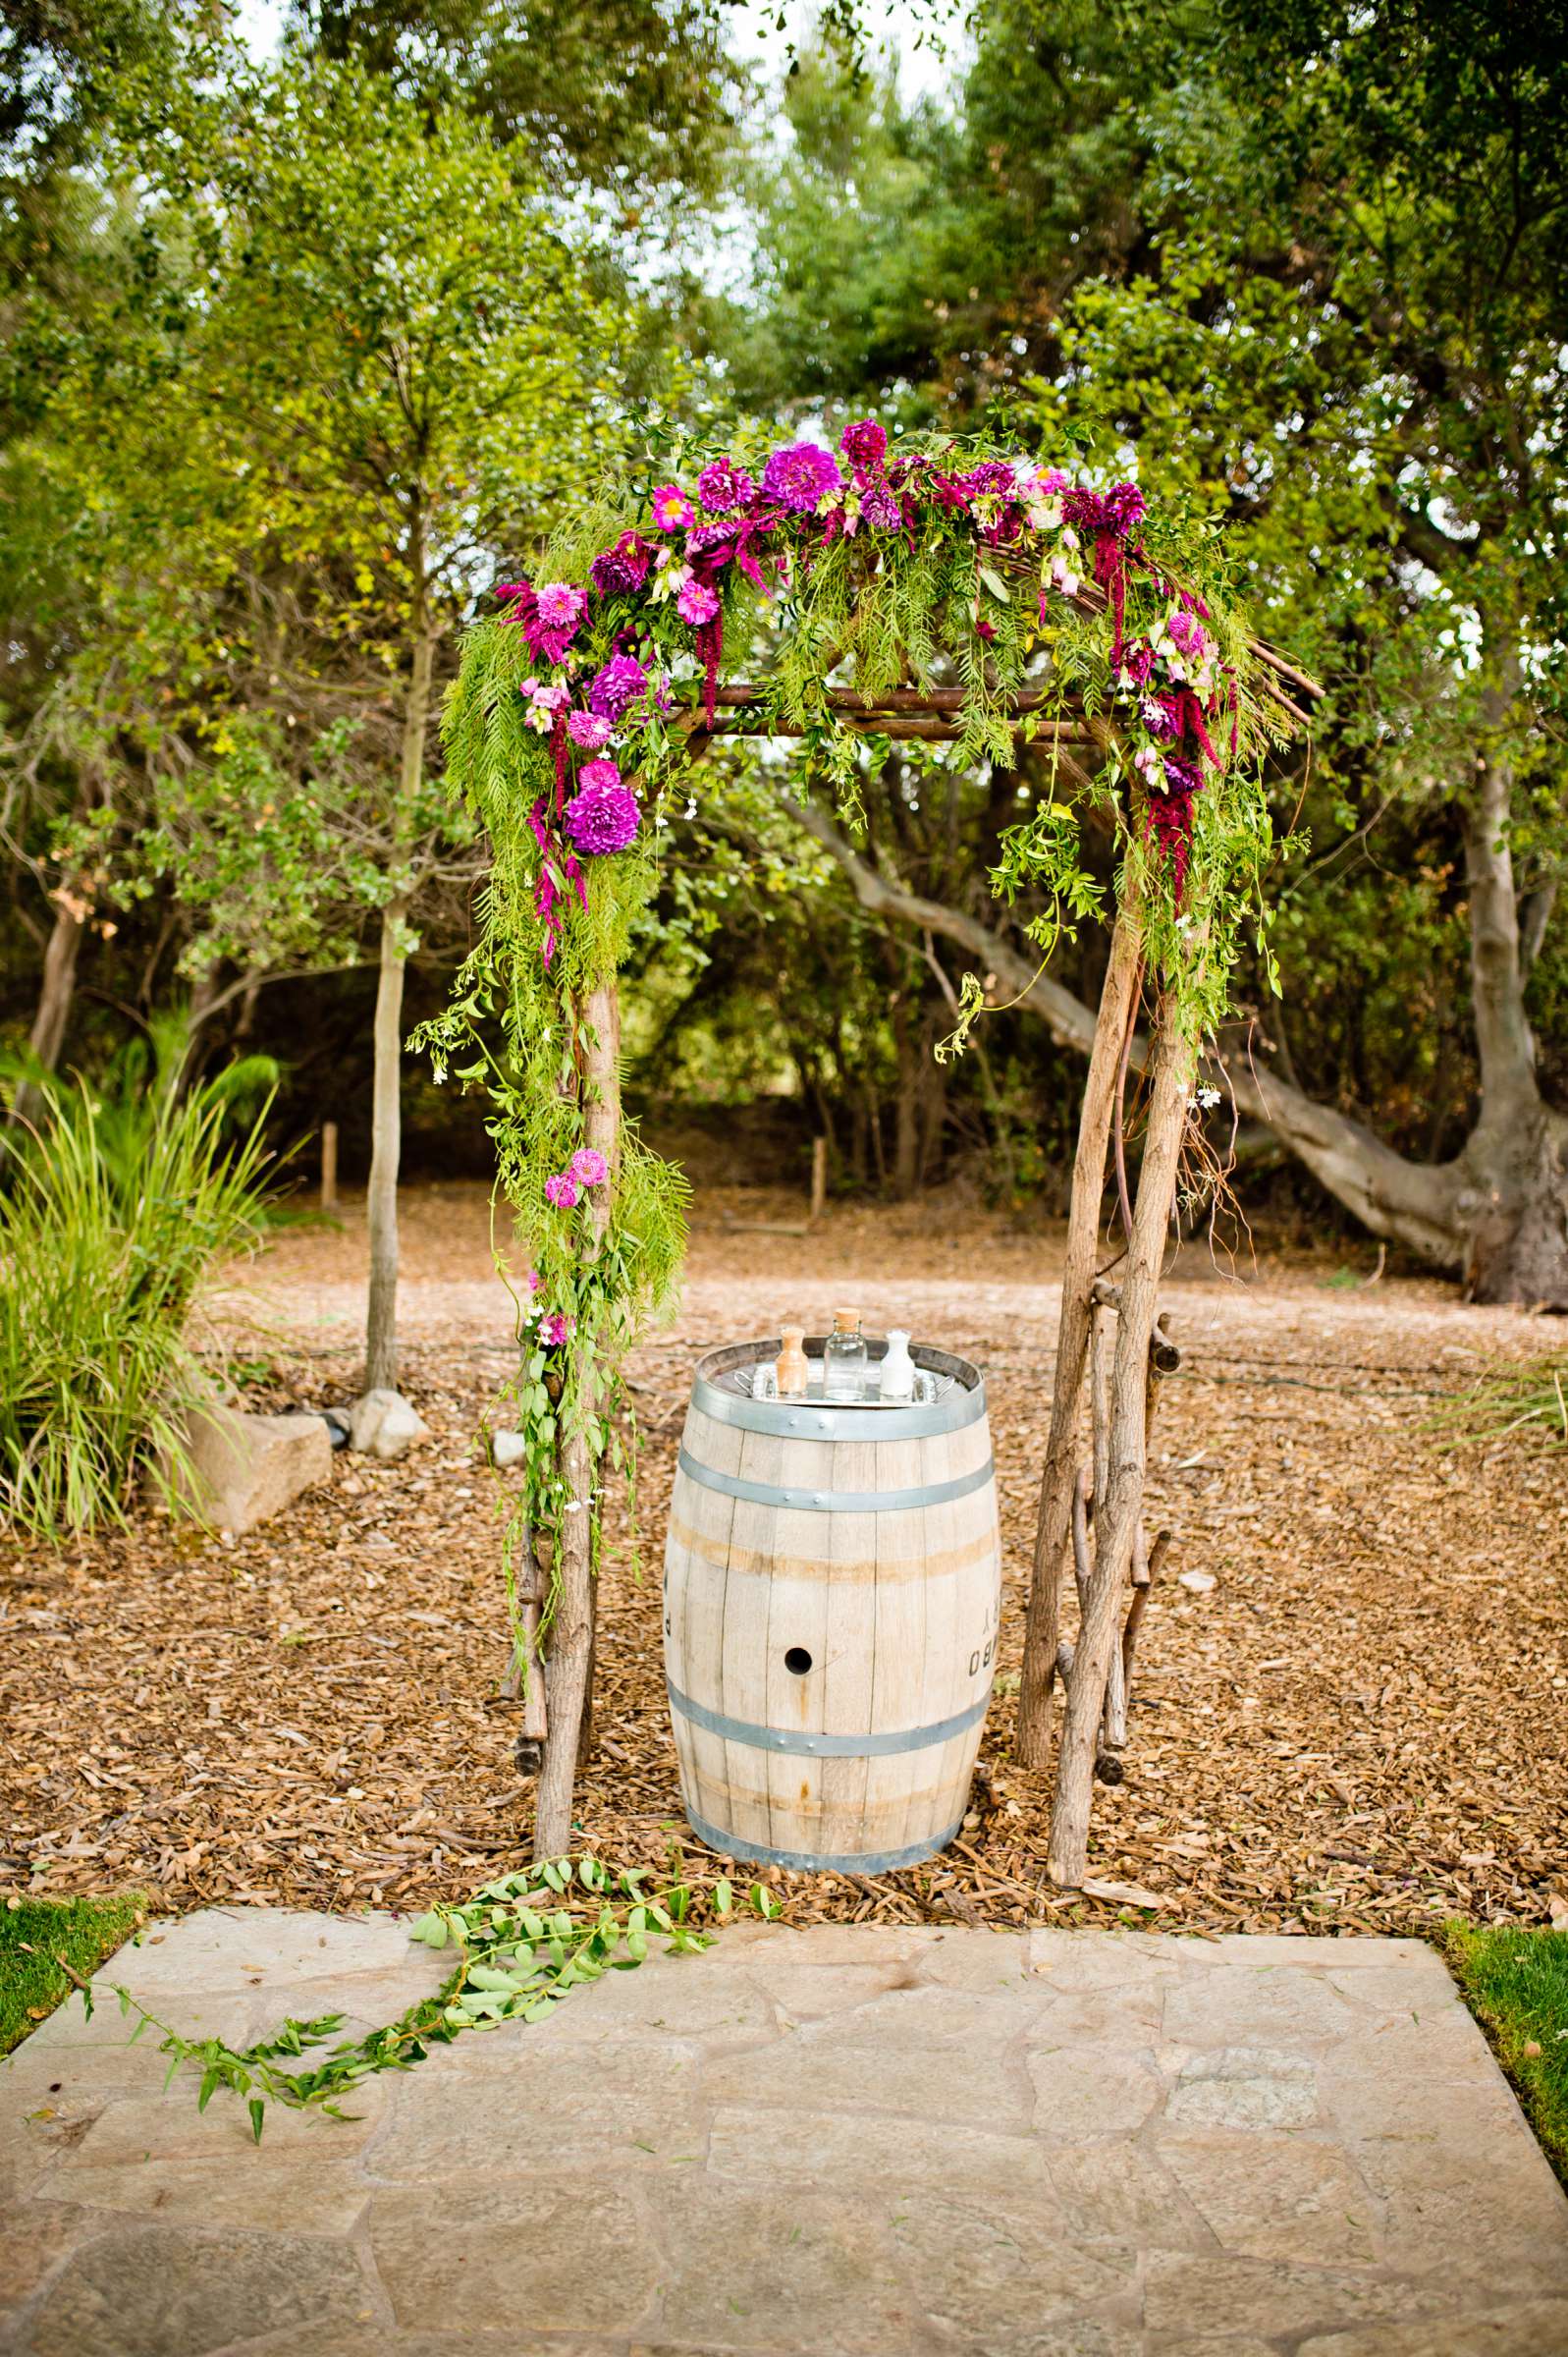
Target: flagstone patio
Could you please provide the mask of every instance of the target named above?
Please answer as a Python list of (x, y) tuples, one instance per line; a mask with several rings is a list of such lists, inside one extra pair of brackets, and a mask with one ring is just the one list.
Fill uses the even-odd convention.
[[(546, 2023), (466, 2035), (408, 2073), (370, 2082), (351, 2125), (271, 2110), (259, 2149), (237, 2101), (221, 2093), (200, 2115), (191, 2079), (160, 2094), (166, 2063), (108, 2005), (87, 2024), (73, 2002), (0, 2067), (0, 2346), (26, 2357), (204, 2357), (227, 2350), (307, 2357), (1543, 2357), (1568, 2347), (1568, 2205), (1435, 1952), (1413, 1941), (983, 1932), (757, 1925), (732, 1928), (707, 1956), (657, 1959), (577, 1993)], [(185, 2030), (245, 2039), (293, 2014), (336, 2009), (369, 2027), (440, 1981), (443, 1959), (407, 1944), (400, 1923), (238, 1908), (156, 1926), (105, 1970)]]

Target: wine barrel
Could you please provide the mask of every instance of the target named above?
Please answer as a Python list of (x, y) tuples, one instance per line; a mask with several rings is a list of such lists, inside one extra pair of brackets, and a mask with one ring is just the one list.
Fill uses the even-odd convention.
[[(938, 1853), (961, 1827), (992, 1683), (1000, 1600), (1000, 1536), (985, 1392), (978, 1369), (946, 1353), (915, 1345), (915, 1363), (954, 1380), (938, 1400), (899, 1408), (748, 1397), (720, 1383), (726, 1371), (774, 1357), (776, 1345), (757, 1342), (711, 1352), (698, 1363), (675, 1479), (663, 1583), (666, 1672), (686, 1815), (701, 1839), (725, 1855), (805, 1869), (878, 1873)], [(823, 1341), (808, 1339), (807, 1357), (821, 1359)]]

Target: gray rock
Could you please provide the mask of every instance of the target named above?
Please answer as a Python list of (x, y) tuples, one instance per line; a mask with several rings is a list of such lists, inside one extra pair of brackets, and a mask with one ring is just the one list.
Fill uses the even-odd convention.
[(386, 1462), (401, 1458), (410, 1447), (429, 1438), (429, 1428), (414, 1408), (395, 1391), (379, 1388), (362, 1395), (349, 1410), (350, 1444), (354, 1451), (371, 1453)]
[(295, 1413), (272, 1415), (247, 1413), (216, 1399), (187, 1412), (184, 1438), (185, 1465), (165, 1464), (173, 1508), (238, 1536), (286, 1509), (306, 1490), (330, 1479), (332, 1450), (325, 1423), (317, 1416)]

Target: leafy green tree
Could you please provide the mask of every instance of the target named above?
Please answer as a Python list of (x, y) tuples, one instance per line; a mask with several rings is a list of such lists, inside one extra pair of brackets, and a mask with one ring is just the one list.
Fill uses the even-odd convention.
[[(499, 547), (522, 545), (615, 441), (614, 356), (622, 324), (522, 154), (460, 112), (418, 104), (370, 72), (290, 56), (274, 72), (236, 74), (220, 100), (195, 91), (185, 116), (140, 156), (148, 271), (106, 301), (58, 395), (85, 502), (102, 519), (137, 658), (132, 706), (117, 717), (167, 748), (178, 711), (204, 782), (185, 796), (184, 821), (202, 834), (201, 796), (273, 793), (277, 738), (298, 722), (308, 742), (346, 721), (340, 758), (359, 747), (351, 839), (360, 894), (377, 904), (378, 932), (367, 1383), (394, 1381), (401, 1008), (429, 806), (426, 768), (439, 668), (453, 629), (493, 577)], [(180, 764), (163, 760), (152, 833), (179, 839)], [(268, 851), (314, 866), (308, 825), (291, 840), (263, 824)], [(210, 858), (232, 861), (243, 829), (205, 826)], [(156, 563), (165, 588), (150, 614), (134, 574)], [(363, 747), (385, 747), (379, 769), (362, 758)]]
[[(1560, 723), (1565, 349), (1563, 116), (1568, 68), (1555, 11), (1302, 8), (1088, 12), (1069, 0), (993, 0), (958, 120), (939, 129), (822, 82), (795, 102), (791, 187), (766, 223), (765, 326), (737, 347), (823, 395), (863, 398), (892, 367), (907, 407), (952, 414), (1012, 404), (1022, 431), (1119, 470), (1133, 454), (1150, 488), (1222, 521), (1264, 627), (1327, 684), (1310, 772), (1280, 777), (1281, 816), (1303, 804), (1318, 847), (1311, 867), (1281, 879), (1284, 1011), (1260, 1003), (1274, 1061), (1237, 1068), (1236, 1092), (1368, 1226), (1466, 1274), (1482, 1297), (1568, 1300), (1568, 1126), (1542, 1091), (1526, 994), (1568, 847)], [(838, 327), (839, 271), (860, 267), (856, 315), (897, 324), (860, 347)]]

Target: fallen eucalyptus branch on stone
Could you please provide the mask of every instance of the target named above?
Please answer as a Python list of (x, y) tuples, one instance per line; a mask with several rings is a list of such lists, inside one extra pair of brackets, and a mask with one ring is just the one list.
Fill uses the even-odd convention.
[[(642, 1963), (651, 1940), (662, 1937), (670, 1952), (699, 1952), (711, 1945), (718, 1925), (736, 1911), (735, 1893), (727, 1879), (700, 1892), (678, 1880), (651, 1897), (641, 1888), (647, 1870), (616, 1871), (588, 1854), (534, 1863), (485, 1885), (460, 1906), (440, 1905), (409, 1923), (409, 1938), (437, 1950), (453, 1947), (457, 1962), (441, 1989), (407, 2008), (396, 2021), (337, 2045), (304, 2069), (289, 2067), (330, 2041), (343, 2025), (343, 2014), (286, 2020), (272, 2036), (242, 2050), (217, 2039), (191, 2040), (151, 2012), (124, 1986), (112, 1985), (123, 2015), (138, 2015), (131, 2044), (150, 2029), (160, 2033), (158, 2051), (171, 2056), (165, 2092), (185, 2062), (200, 2066), (199, 2110), (221, 2087), (245, 2099), (254, 2139), (260, 2142), (268, 2101), (348, 2120), (341, 2104), (360, 2082), (383, 2070), (406, 2070), (465, 2031), (544, 2019), (572, 1988)], [(779, 1901), (763, 1884), (752, 1884), (743, 1903), (766, 1920), (780, 1914)], [(84, 2010), (93, 2011), (93, 1989), (82, 1986)]]

